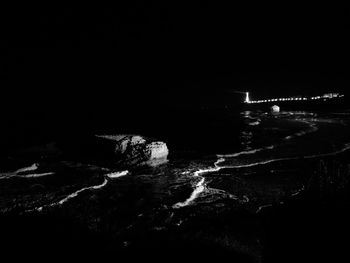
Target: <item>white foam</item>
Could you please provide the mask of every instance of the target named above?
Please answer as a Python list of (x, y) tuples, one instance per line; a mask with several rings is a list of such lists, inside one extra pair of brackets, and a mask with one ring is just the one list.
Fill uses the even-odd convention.
[(26, 178), (34, 178), (41, 177), (54, 174), (54, 172), (37, 173), (33, 173), (27, 174), (24, 172), (34, 171), (38, 169), (38, 164), (37, 164), (30, 165), (32, 166), (22, 168), (10, 173), (6, 173), (0, 174), (0, 179), (8, 179), (13, 177)]
[(237, 153), (229, 154), (218, 154), (217, 157), (220, 158), (225, 158), (223, 157), (227, 158), (238, 157), (236, 156), (244, 155), (253, 154), (262, 150), (262, 148), (258, 149), (255, 149), (247, 151), (242, 151)]
[(274, 147), (274, 145), (269, 145), (271, 146), (268, 146), (260, 148), (247, 151), (242, 151), (237, 153), (229, 154), (217, 154), (217, 157), (220, 158), (228, 158), (237, 157), (241, 155), (247, 155), (252, 154), (265, 150), (273, 149)]
[(225, 158), (219, 158), (214, 164), (215, 167), (218, 167), (219, 164), (225, 161)]
[(292, 160), (305, 159), (309, 159), (325, 157), (336, 155), (340, 153), (344, 152), (350, 149), (350, 143), (348, 144), (346, 144), (345, 147), (337, 151), (327, 153), (312, 155), (296, 157), (290, 157), (273, 159), (262, 161), (254, 163), (240, 165), (234, 166), (227, 166), (221, 168), (245, 168), (250, 167), (267, 164), (275, 162)]
[(255, 121), (255, 122), (248, 123), (248, 125), (253, 126), (259, 125), (261, 123), (259, 121)]
[(35, 163), (30, 166), (19, 169), (13, 172), (15, 174), (21, 173), (24, 172), (37, 170), (39, 166), (39, 165)]
[(6, 179), (19, 175), (17, 174), (29, 171), (33, 171), (38, 169), (39, 165), (35, 163), (30, 166), (18, 169), (13, 172), (0, 173), (0, 179)]
[(272, 207), (272, 204), (269, 204), (260, 206), (259, 207), (256, 212), (257, 213), (258, 213), (265, 208), (270, 207)]
[(196, 177), (201, 177), (201, 180), (196, 184), (192, 193), (190, 197), (183, 202), (179, 202), (173, 205), (173, 208), (179, 208), (187, 206), (191, 204), (201, 193), (205, 191), (206, 188), (205, 183), (205, 178), (200, 176), (200, 174), (218, 171), (223, 168), (221, 167), (216, 166), (221, 162), (225, 161), (223, 160), (225, 159), (221, 158), (214, 163), (214, 167), (205, 169), (201, 169), (195, 172), (194, 172), (193, 176)]
[(40, 211), (42, 211), (44, 208), (58, 206), (63, 204), (69, 200), (76, 197), (82, 192), (88, 190), (95, 190), (100, 189), (106, 185), (107, 185), (109, 179), (105, 178), (102, 184), (97, 185), (93, 186), (86, 187), (79, 190), (71, 194), (57, 202), (47, 205), (45, 205), (35, 209), (35, 210)]
[[(191, 204), (200, 194), (206, 190), (205, 178), (200, 176), (200, 174), (214, 172), (218, 171), (225, 168), (237, 169), (241, 168), (245, 168), (268, 164), (275, 162), (292, 160), (317, 158), (330, 156), (338, 154), (346, 151), (350, 149), (350, 143), (344, 145), (345, 147), (337, 151), (322, 154), (294, 157), (279, 158), (273, 159), (252, 163), (240, 165), (230, 166), (217, 166), (227, 160), (222, 157), (235, 157), (244, 154), (249, 154), (257, 152), (266, 149), (273, 149), (275, 146), (270, 146), (262, 148), (249, 151), (246, 151), (234, 154), (224, 155), (216, 155), (219, 159), (214, 163), (214, 167), (210, 168), (197, 170), (193, 175), (195, 177), (201, 177), (201, 180), (196, 184), (192, 193), (190, 197), (183, 202), (179, 202), (173, 205), (173, 208), (179, 208), (187, 206)], [(262, 206), (256, 211), (258, 212), (262, 209), (266, 207), (272, 205), (265, 205), (267, 206)], [(248, 196), (246, 201), (249, 202)]]
[(58, 204), (62, 205), (64, 203), (73, 198), (77, 196), (82, 192), (88, 190), (94, 190), (99, 189), (105, 186), (108, 182), (108, 181), (109, 180), (105, 179), (102, 184), (88, 187), (84, 188), (81, 189), (69, 195), (65, 198), (59, 201)]
[(54, 174), (56, 173), (52, 172), (47, 172), (45, 173), (36, 173), (32, 174), (18, 175), (17, 176), (25, 178), (32, 178), (41, 177)]
[(263, 165), (271, 163), (280, 161), (295, 160), (300, 158), (302, 157), (291, 157), (289, 158), (280, 158), (267, 160), (254, 163), (245, 164), (232, 166), (225, 166), (225, 168), (245, 168), (252, 167), (260, 165)]
[(305, 188), (303, 185), (302, 188), (291, 194), (291, 196), (296, 196), (300, 194), (301, 192), (305, 190)]
[(114, 172), (106, 174), (107, 177), (112, 178), (118, 178), (126, 175), (130, 172), (127, 170), (119, 172)]
[(15, 177), (20, 178), (34, 178), (41, 177), (49, 175), (56, 174), (53, 172), (47, 172), (43, 173), (38, 173), (26, 174), (22, 174), (10, 173), (2, 174), (0, 175), (0, 179), (7, 179)]
[(183, 202), (179, 202), (173, 205), (173, 208), (180, 208), (186, 206), (188, 206), (191, 202), (197, 198), (199, 194), (205, 190), (205, 179), (203, 176), (201, 179), (196, 185), (194, 190), (189, 198)]

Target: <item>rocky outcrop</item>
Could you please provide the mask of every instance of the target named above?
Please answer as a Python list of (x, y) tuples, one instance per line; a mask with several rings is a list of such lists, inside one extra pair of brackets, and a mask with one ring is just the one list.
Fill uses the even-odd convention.
[(162, 159), (166, 159), (169, 152), (167, 146), (164, 142), (154, 140), (137, 135), (97, 135), (96, 137), (99, 141), (99, 145), (103, 148), (105, 153), (108, 151), (110, 156), (118, 161), (122, 162), (126, 164), (135, 164), (150, 161)]

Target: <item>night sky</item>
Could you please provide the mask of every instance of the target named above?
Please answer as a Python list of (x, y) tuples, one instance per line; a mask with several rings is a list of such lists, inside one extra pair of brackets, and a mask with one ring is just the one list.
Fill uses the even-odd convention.
[(135, 111), (147, 109), (151, 112), (161, 108), (203, 105), (214, 101), (219, 104), (223, 101), (237, 103), (237, 91), (249, 90), (256, 96), (308, 94), (317, 94), (322, 92), (345, 91), (349, 83), (349, 11), (341, 6), (318, 5), (270, 4), (223, 5), (215, 1), (194, 1), (184, 4), (138, 0), (112, 6), (99, 6), (95, 4), (36, 6), (31, 4), (8, 7), (1, 10), (4, 57), (1, 61), (2, 97), (1, 104), (3, 115), (18, 117), (21, 113), (58, 116), (62, 113), (91, 113), (102, 109), (107, 110), (131, 108)]

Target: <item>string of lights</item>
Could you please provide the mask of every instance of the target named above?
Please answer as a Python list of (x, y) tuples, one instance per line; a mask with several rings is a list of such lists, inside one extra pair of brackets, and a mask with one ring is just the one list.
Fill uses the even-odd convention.
[(328, 93), (321, 96), (305, 97), (293, 97), (275, 98), (271, 99), (255, 100), (250, 100), (249, 96), (249, 92), (246, 92), (246, 95), (244, 103), (252, 104), (259, 103), (264, 103), (280, 101), (298, 101), (317, 100), (324, 99), (324, 100), (337, 98), (344, 97), (344, 95), (343, 94), (335, 93)]

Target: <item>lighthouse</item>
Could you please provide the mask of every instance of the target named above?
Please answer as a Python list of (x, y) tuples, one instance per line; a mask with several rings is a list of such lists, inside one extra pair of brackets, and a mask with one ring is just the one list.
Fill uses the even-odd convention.
[(250, 103), (249, 94), (249, 92), (246, 92), (245, 103)]

